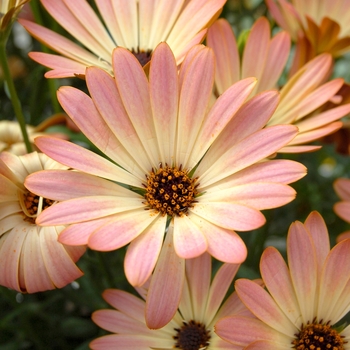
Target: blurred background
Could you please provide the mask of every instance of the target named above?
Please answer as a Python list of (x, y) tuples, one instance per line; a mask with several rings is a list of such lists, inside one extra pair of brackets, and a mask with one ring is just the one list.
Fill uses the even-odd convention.
[[(15, 292), (4, 287), (0, 287), (0, 350), (71, 350), (86, 350), (91, 340), (105, 333), (89, 319), (94, 310), (108, 307), (101, 297), (101, 292), (107, 288), (119, 288), (135, 293), (134, 289), (127, 283), (123, 270), (124, 248), (115, 252), (103, 253), (88, 250), (78, 263), (79, 267), (85, 272), (84, 276), (62, 289), (29, 295)], [(317, 152), (293, 156), (292, 159), (298, 160), (308, 168), (308, 175), (293, 185), (297, 192), (297, 198), (291, 203), (281, 208), (264, 212), (268, 223), (259, 230), (240, 234), (248, 246), (248, 258), (239, 271), (237, 277), (259, 278), (259, 259), (264, 248), (271, 245), (276, 247), (285, 255), (285, 240), (289, 225), (296, 220), (304, 221), (311, 211), (316, 210), (324, 217), (331, 235), (331, 243), (333, 247), (337, 235), (350, 229), (349, 225), (336, 216), (333, 210), (333, 204), (339, 200), (333, 189), (333, 181), (340, 177), (350, 177), (350, 159), (347, 153), (348, 139), (329, 137), (318, 144), (325, 145)], [(20, 24), (15, 23), (7, 46), (10, 65), (27, 123), (36, 126), (51, 116), (62, 111), (56, 99), (55, 92), (60, 85), (72, 85), (86, 91), (84, 80), (76, 79), (48, 80), (44, 78), (45, 68), (35, 63), (27, 57), (28, 52), (47, 50), (27, 34)], [(249, 29), (256, 19), (262, 16), (267, 16), (275, 26), (268, 14), (263, 0), (229, 0), (221, 15), (229, 20), (237, 36)], [(50, 17), (41, 6), (39, 0), (31, 0), (30, 4), (20, 14), (27, 17), (33, 16), (31, 9), (45, 26), (61, 33), (65, 33)], [(0, 120), (14, 120), (14, 113), (0, 69)], [(65, 134), (71, 140), (87, 147), (92, 147), (83, 135), (71, 130), (63, 117), (61, 123), (47, 128), (48, 132)], [(348, 54), (336, 62), (334, 76), (341, 76), (350, 83), (350, 58)], [(343, 150), (342, 154), (337, 151), (335, 140), (340, 140)], [(221, 263), (216, 262), (215, 268)]]

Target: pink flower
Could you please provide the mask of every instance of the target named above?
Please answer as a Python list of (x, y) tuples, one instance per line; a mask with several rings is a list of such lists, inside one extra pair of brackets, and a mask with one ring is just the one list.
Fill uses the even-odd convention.
[(43, 154), (35, 152), (22, 156), (17, 156), (3, 151), (0, 156), (0, 285), (22, 292), (32, 293), (57, 288), (61, 288), (80, 277), (82, 273), (75, 263), (85, 251), (85, 247), (80, 246), (70, 247), (57, 242), (57, 236), (66, 227), (62, 226), (54, 226), (40, 227), (35, 224), (36, 216), (53, 202), (30, 192), (24, 187), (24, 181), (27, 175), (39, 170), (48, 169), (66, 169), (66, 167), (54, 161)]
[[(350, 224), (350, 179), (344, 178), (338, 178), (334, 183), (334, 188), (337, 194), (342, 200), (334, 205), (334, 210), (337, 215), (344, 220)], [(345, 239), (350, 238), (350, 231), (346, 231), (338, 236), (337, 239), (338, 242)]]
[(143, 65), (149, 61), (153, 51), (160, 42), (166, 41), (172, 49), (178, 64), (182, 62), (186, 53), (192, 46), (201, 42), (206, 34), (208, 25), (219, 15), (226, 0), (172, 0), (170, 4), (169, 0), (95, 0), (96, 5), (106, 26), (104, 26), (98, 16), (86, 0), (41, 0), (41, 2), (54, 19), (87, 49), (83, 48), (72, 41), (48, 29), (29, 21), (23, 20), (18, 20), (34, 37), (62, 56), (36, 52), (30, 53), (30, 57), (39, 63), (53, 69), (44, 75), (48, 78), (58, 78), (74, 76), (85, 76), (85, 68), (91, 66), (98, 66), (113, 74), (112, 63), (112, 51), (117, 46), (131, 50)]
[[(166, 272), (170, 279), (183, 279), (184, 259), (190, 259), (207, 252), (219, 260), (231, 263), (241, 263), (246, 257), (246, 247), (236, 231), (248, 231), (261, 226), (266, 222), (260, 210), (278, 207), (292, 201), (296, 192), (287, 185), (305, 175), (305, 167), (298, 163), (285, 160), (265, 160), (291, 140), (297, 133), (295, 126), (275, 126), (262, 129), (277, 105), (278, 93), (269, 91), (258, 95), (245, 103), (256, 82), (254, 77), (239, 81), (223, 94), (210, 110), (209, 106), (214, 77), (214, 58), (211, 50), (202, 46), (195, 46), (186, 57), (178, 74), (175, 58), (166, 43), (161, 43), (153, 53), (148, 79), (136, 58), (127, 49), (117, 48), (113, 55), (113, 64), (116, 75), (115, 80), (102, 69), (92, 67), (87, 70), (86, 79), (91, 97), (77, 89), (70, 87), (60, 88), (58, 97), (63, 108), (81, 130), (110, 160), (104, 158), (72, 143), (48, 137), (36, 138), (36, 145), (52, 158), (82, 172), (62, 171), (43, 171), (29, 177), (25, 183), (32, 191), (61, 202), (47, 209), (36, 221), (41, 225), (72, 224), (59, 237), (60, 242), (72, 245), (88, 244), (90, 248), (102, 251), (114, 250), (129, 244), (124, 265), (127, 278), (132, 285), (140, 286), (150, 277), (163, 246), (176, 252), (174, 260), (164, 264), (167, 254), (160, 258), (163, 272), (172, 267), (172, 272)], [(175, 286), (172, 293), (180, 298), (182, 288)], [(174, 237), (163, 245), (165, 231)]]
[(267, 290), (251, 281), (244, 279), (238, 280), (235, 285), (237, 294), (242, 301), (256, 317), (256, 319), (242, 316), (231, 316), (221, 319), (215, 326), (216, 333), (224, 339), (234, 344), (242, 346), (247, 350), (314, 349), (350, 349), (350, 326), (333, 327), (350, 309), (350, 240), (346, 240), (339, 243), (331, 250), (326, 226), (322, 218), (317, 212), (312, 212), (304, 223), (296, 222), (291, 225), (287, 239), (288, 268), (280, 253), (273, 247), (267, 248), (263, 253), (260, 264), (261, 274)]
[[(344, 104), (340, 106), (330, 107), (326, 110), (318, 109), (334, 97), (343, 85), (344, 80), (339, 78), (326, 82), (332, 69), (332, 59), (330, 54), (324, 54), (315, 58), (297, 71), (285, 84), (280, 90), (280, 99), (277, 109), (267, 123), (267, 125), (288, 124), (296, 125), (299, 130), (298, 135), (285, 147), (278, 151), (286, 153), (306, 152), (319, 149), (321, 147), (307, 144), (339, 129), (343, 124), (338, 120), (350, 112), (350, 104)], [(229, 23), (224, 19), (219, 19), (209, 28), (207, 40), (208, 46), (213, 48), (216, 58), (215, 90), (219, 96), (230, 86), (241, 79), (253, 76), (257, 77), (258, 82), (251, 94), (251, 97), (262, 91), (269, 89), (278, 89), (277, 83), (281, 76), (290, 52), (290, 36), (285, 32), (280, 32), (271, 39), (270, 34), (270, 26), (266, 18), (262, 17), (255, 22), (247, 39), (242, 58), (240, 58), (235, 37)]]
[[(93, 313), (92, 318), (94, 322), (102, 328), (115, 334), (107, 335), (94, 340), (90, 344), (91, 349), (98, 350), (121, 349), (135, 349), (139, 350), (158, 349), (188, 349), (197, 350), (201, 349), (214, 350), (242, 349), (219, 338), (214, 332), (213, 326), (218, 319), (227, 315), (241, 315), (252, 316), (239, 300), (236, 293), (231, 294), (227, 300), (221, 305), (229, 287), (239, 267), (235, 264), (225, 264), (220, 267), (211, 284), (211, 260), (209, 255), (205, 253), (200, 257), (186, 261), (186, 277), (184, 281), (184, 290), (178, 310), (170, 322), (162, 328), (157, 330), (150, 330), (146, 325), (144, 319), (145, 302), (139, 298), (124, 291), (113, 289), (106, 290), (103, 294), (104, 299), (117, 310), (100, 310)], [(139, 292), (144, 299), (147, 288), (142, 288)]]

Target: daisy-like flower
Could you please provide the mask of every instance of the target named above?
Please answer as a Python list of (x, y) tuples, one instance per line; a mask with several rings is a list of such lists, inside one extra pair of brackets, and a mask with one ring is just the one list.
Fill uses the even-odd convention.
[[(241, 263), (246, 257), (246, 247), (236, 231), (248, 231), (263, 225), (266, 221), (260, 210), (284, 205), (294, 199), (295, 191), (287, 185), (305, 175), (305, 167), (299, 163), (282, 160), (271, 161), (265, 159), (287, 143), (297, 134), (296, 126), (284, 125), (262, 129), (276, 107), (278, 100), (278, 92), (265, 92), (245, 102), (255, 85), (255, 78), (245, 79), (232, 86), (209, 108), (214, 78), (214, 57), (211, 50), (201, 45), (194, 47), (185, 58), (179, 73), (174, 56), (166, 43), (161, 43), (153, 53), (148, 78), (136, 58), (125, 48), (116, 48), (113, 57), (115, 79), (102, 69), (91, 67), (87, 69), (86, 80), (91, 97), (74, 87), (62, 87), (57, 95), (63, 108), (81, 130), (110, 160), (101, 157), (72, 143), (49, 137), (36, 137), (36, 145), (53, 159), (82, 172), (60, 171), (44, 171), (28, 177), (26, 184), (33, 192), (60, 202), (44, 211), (37, 219), (39, 225), (72, 224), (59, 237), (60, 242), (73, 245), (87, 244), (92, 249), (103, 251), (114, 250), (130, 243), (126, 254), (124, 266), (128, 280), (133, 286), (142, 285), (151, 275), (161, 250), (166, 229), (174, 236), (172, 243), (180, 260), (168, 264), (174, 269), (171, 274), (183, 276), (183, 259), (195, 258), (206, 251), (219, 260), (231, 263)], [(173, 286), (169, 279), (173, 294), (181, 295), (181, 284)], [(77, 198), (65, 201), (67, 195)]]
[(30, 1), (28, 0), (1, 0), (0, 3), (0, 36), (9, 28), (11, 27), (18, 14), (26, 2)]
[(161, 42), (166, 41), (172, 49), (178, 64), (182, 62), (187, 51), (194, 45), (200, 43), (203, 39), (211, 22), (218, 17), (226, 0), (174, 0), (170, 2), (166, 0), (94, 0), (106, 27), (102, 24), (98, 16), (90, 6), (86, 0), (40, 0), (43, 5), (56, 21), (74, 37), (86, 47), (85, 49), (62, 36), (48, 29), (29, 21), (21, 20), (19, 21), (35, 38), (63, 56), (36, 52), (30, 53), (30, 57), (39, 63), (53, 69), (44, 75), (48, 78), (58, 78), (74, 76), (85, 76), (85, 68), (91, 66), (98, 66), (113, 74), (112, 63), (112, 51), (117, 46), (121, 46), (131, 51), (143, 66), (148, 63), (155, 47)]
[(297, 42), (296, 64), (300, 66), (304, 64), (313, 57), (321, 53), (326, 52), (330, 53), (334, 57), (338, 57), (350, 49), (350, 2), (347, 0), (338, 0), (334, 1), (328, 0), (265, 0), (271, 14), (279, 25), (291, 34), (293, 40)]
[[(214, 333), (213, 326), (218, 319), (229, 315), (244, 315), (248, 317), (252, 315), (239, 300), (236, 293), (232, 293), (222, 306), (221, 305), (229, 287), (239, 267), (237, 264), (222, 264), (211, 283), (211, 257), (206, 253), (197, 258), (186, 260), (186, 276), (184, 284), (184, 291), (179, 308), (171, 321), (163, 328), (156, 330), (150, 330), (146, 325), (144, 319), (145, 301), (124, 291), (112, 289), (106, 290), (103, 294), (104, 299), (117, 310), (99, 310), (93, 313), (92, 319), (98, 326), (115, 334), (107, 335), (94, 340), (90, 344), (91, 349), (98, 350), (121, 349), (131, 349), (144, 350), (153, 349), (166, 350), (170, 349), (195, 350), (201, 350), (242, 349), (223, 340)], [(139, 292), (144, 298), (147, 288), (142, 288)]]
[[(337, 194), (341, 199), (342, 201), (335, 204), (334, 209), (335, 213), (342, 219), (349, 223), (350, 223), (350, 179), (344, 178), (338, 178), (334, 183), (334, 188)], [(345, 239), (350, 238), (350, 231), (346, 231), (337, 237), (337, 242)]]
[[(305, 145), (339, 129), (343, 124), (338, 120), (350, 112), (350, 104), (344, 104), (324, 110), (318, 110), (321, 106), (334, 97), (343, 85), (344, 80), (340, 78), (326, 82), (332, 69), (332, 57), (328, 54), (324, 54), (315, 58), (294, 74), (280, 90), (280, 100), (277, 109), (266, 125), (291, 124), (298, 126), (299, 134), (288, 145), (279, 151), (284, 153), (304, 152), (316, 150), (321, 146)], [(234, 83), (241, 79), (252, 76), (257, 77), (258, 83), (252, 93), (251, 97), (262, 91), (275, 88), (287, 61), (290, 51), (290, 39), (288, 33), (280, 32), (271, 39), (269, 22), (262, 16), (253, 26), (247, 39), (241, 61), (235, 37), (231, 27), (225, 19), (219, 19), (208, 29), (207, 44), (215, 51), (216, 61), (215, 89), (218, 96)]]
[(85, 247), (78, 246), (74, 247), (63, 245), (57, 241), (58, 234), (63, 230), (65, 226), (56, 226), (40, 227), (35, 224), (35, 219), (40, 212), (51, 205), (52, 201), (34, 194), (24, 187), (24, 181), (27, 175), (39, 170), (48, 169), (66, 169), (66, 167), (52, 160), (44, 154), (35, 152), (21, 156), (17, 156), (4, 151), (0, 155), (0, 285), (22, 292), (33, 293), (63, 287), (83, 275), (75, 263), (85, 251)]
[(222, 319), (215, 326), (216, 333), (221, 337), (248, 350), (315, 349), (332, 349), (343, 350), (350, 349), (350, 326), (334, 326), (350, 311), (350, 240), (345, 240), (339, 243), (331, 250), (326, 226), (320, 214), (312, 212), (304, 223), (296, 222), (291, 225), (287, 239), (288, 267), (281, 255), (275, 248), (269, 247), (263, 253), (260, 264), (260, 271), (267, 290), (253, 282), (245, 279), (238, 280), (235, 285), (236, 291), (240, 299), (256, 317), (256, 319), (239, 316), (230, 316)]

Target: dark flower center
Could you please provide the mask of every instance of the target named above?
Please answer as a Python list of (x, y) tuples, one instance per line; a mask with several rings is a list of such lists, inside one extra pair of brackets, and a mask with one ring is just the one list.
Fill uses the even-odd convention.
[(40, 197), (39, 196), (32, 193), (32, 192), (29, 191), (23, 195), (23, 199), (24, 211), (27, 217), (26, 220), (32, 221), (34, 224), (36, 216), (40, 213), (40, 212), (49, 207), (54, 203), (54, 201), (46, 198)]
[(137, 51), (133, 50), (131, 50), (132, 54), (134, 55), (142, 66), (145, 66), (151, 59), (152, 52), (151, 50), (147, 51), (144, 51), (137, 49)]
[(308, 323), (305, 327), (303, 324), (299, 333), (295, 335), (296, 339), (291, 343), (294, 345), (293, 348), (299, 350), (344, 350), (344, 341), (342, 336), (334, 329), (330, 326), (330, 322), (324, 323), (316, 323), (315, 320), (312, 324)]
[(175, 328), (176, 334), (173, 338), (176, 342), (175, 344), (175, 348), (185, 350), (197, 350), (206, 349), (209, 345), (210, 335), (210, 331), (206, 329), (202, 323), (191, 320), (187, 323), (188, 322), (183, 322), (183, 326), (180, 328)]
[(145, 197), (146, 201), (144, 204), (148, 207), (147, 208), (155, 210), (163, 215), (176, 216), (182, 216), (187, 214), (189, 208), (193, 207), (193, 203), (195, 202), (195, 196), (199, 193), (196, 189), (199, 184), (195, 184), (198, 178), (193, 179), (188, 176), (188, 172), (181, 168), (165, 166), (163, 167), (161, 163), (159, 168), (156, 172), (153, 168), (149, 175), (146, 175), (147, 183), (143, 185), (146, 189)]

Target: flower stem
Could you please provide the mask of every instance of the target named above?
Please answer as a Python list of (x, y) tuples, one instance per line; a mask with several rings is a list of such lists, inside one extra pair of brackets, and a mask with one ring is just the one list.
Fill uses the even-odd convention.
[(8, 36), (3, 36), (5, 37), (1, 37), (0, 44), (0, 63), (3, 70), (4, 79), (7, 84), (13, 108), (18, 122), (20, 126), (23, 137), (24, 142), (28, 153), (32, 152), (32, 147), (28, 135), (26, 127), (25, 119), (23, 114), (21, 104), (19, 99), (17, 93), (11, 74), (10, 69), (8, 63), (6, 52), (6, 47)]

